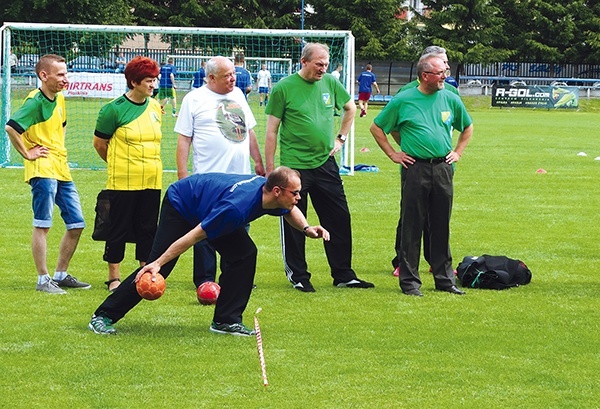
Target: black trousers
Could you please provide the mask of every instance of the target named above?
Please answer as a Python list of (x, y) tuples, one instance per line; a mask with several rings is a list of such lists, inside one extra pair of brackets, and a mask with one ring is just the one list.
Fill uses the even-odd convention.
[[(401, 251), (401, 238), (402, 224), (401, 209), (400, 214), (396, 230), (395, 247), (394, 245), (395, 252), (395, 256), (391, 262), (394, 269), (400, 265)], [(429, 224), (426, 220), (423, 230), (423, 247), (424, 257), (427, 262), (430, 263), (430, 255)]]
[(450, 227), (450, 221), (453, 197), (453, 166), (448, 164), (441, 160), (433, 162), (419, 160), (407, 168), (402, 168), (401, 183), (402, 192), (401, 211), (401, 247), (400, 270), (400, 287), (404, 292), (420, 288), (421, 282), (418, 271), (419, 265), (421, 241), (424, 227), (427, 221), (429, 226), (430, 249), (429, 260), (437, 289), (445, 289), (455, 284), (449, 243)]
[(157, 228), (159, 214), (161, 189), (146, 189), (137, 191), (109, 190), (110, 210), (110, 231), (105, 246), (103, 260), (110, 263), (120, 263), (124, 258), (127, 239), (131, 236), (135, 237), (136, 249), (136, 260), (146, 262), (150, 253)]
[[(250, 297), (256, 269), (257, 248), (243, 226), (229, 234), (210, 241), (211, 244), (221, 256), (221, 266), (222, 272), (219, 282), (221, 290), (214, 312), (214, 321), (221, 323), (230, 323), (242, 322), (242, 314), (246, 307)], [(148, 262), (156, 260), (173, 243), (195, 227), (184, 219), (173, 207), (165, 194), (162, 206), (158, 228)], [(116, 322), (140, 302), (141, 298), (136, 290), (134, 280), (139, 268), (130, 275), (122, 283), (98, 308), (94, 314), (107, 316)], [(161, 267), (160, 272), (166, 280), (177, 263), (177, 257)]]
[(193, 248), (193, 281), (197, 289), (202, 283), (209, 281), (216, 281), (216, 252), (213, 246), (206, 240), (196, 243)]
[[(298, 169), (301, 175), (302, 186), (301, 197), (297, 206), (306, 217), (309, 197), (318, 216), (321, 225), (331, 233), (330, 241), (324, 241), (325, 252), (331, 271), (331, 275), (335, 281), (346, 282), (356, 278), (356, 273), (351, 269), (352, 253), (352, 238), (350, 213), (338, 166), (334, 157), (330, 157), (323, 165), (315, 169)], [(281, 217), (281, 236), (285, 272), (290, 282), (297, 283), (311, 278), (311, 274), (308, 269), (305, 257), (305, 235), (292, 227)]]

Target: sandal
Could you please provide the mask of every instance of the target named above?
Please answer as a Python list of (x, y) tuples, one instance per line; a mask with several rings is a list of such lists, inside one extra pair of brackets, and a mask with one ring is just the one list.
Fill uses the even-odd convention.
[(121, 283), (120, 278), (115, 278), (109, 280), (104, 283), (107, 287), (108, 291), (112, 293), (113, 292), (118, 288), (118, 285), (114, 287), (111, 290), (110, 286), (113, 282), (117, 282)]

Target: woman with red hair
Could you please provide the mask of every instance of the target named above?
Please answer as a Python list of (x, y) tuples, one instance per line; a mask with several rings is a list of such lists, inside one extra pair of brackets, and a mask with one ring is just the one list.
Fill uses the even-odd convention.
[(150, 58), (138, 56), (132, 59), (125, 67), (124, 74), (129, 89), (126, 93), (103, 106), (98, 115), (93, 141), (93, 145), (100, 157), (107, 163), (108, 177), (106, 187), (110, 204), (109, 218), (110, 226), (103, 257), (108, 264), (108, 280), (106, 284), (110, 292), (114, 291), (120, 283), (120, 263), (124, 258), (126, 242), (134, 242), (136, 246), (136, 258), (141, 266), (145, 265), (150, 252), (156, 230), (158, 218), (162, 183), (162, 164), (160, 156), (161, 128), (161, 108), (159, 103), (152, 97), (160, 70), (158, 63)]

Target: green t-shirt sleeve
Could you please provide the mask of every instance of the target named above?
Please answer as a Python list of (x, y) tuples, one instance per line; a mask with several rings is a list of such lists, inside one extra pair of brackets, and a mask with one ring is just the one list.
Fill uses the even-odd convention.
[(33, 125), (44, 121), (38, 102), (33, 98), (29, 98), (24, 101), (22, 106), (15, 112), (11, 118), (11, 122), (17, 124), (21, 129), (14, 128), (21, 133), (25, 132), (29, 128)]
[(396, 129), (398, 124), (399, 113), (399, 109), (398, 98), (393, 98), (384, 108), (380, 113), (374, 120), (375, 124), (384, 131), (384, 133), (388, 134)]
[(272, 89), (271, 93), (269, 96), (269, 103), (268, 103), (265, 111), (267, 115), (272, 115), (280, 119), (282, 119), (285, 106), (285, 93), (283, 87), (275, 85)]
[(449, 91), (455, 94), (456, 95), (460, 96), (460, 92), (459, 91), (456, 87), (451, 84), (445, 82), (444, 84), (444, 88)]
[(100, 138), (105, 139), (110, 139), (117, 129), (118, 127), (117, 121), (118, 117), (115, 112), (113, 108), (113, 104), (105, 104), (100, 110), (97, 119), (94, 135)]

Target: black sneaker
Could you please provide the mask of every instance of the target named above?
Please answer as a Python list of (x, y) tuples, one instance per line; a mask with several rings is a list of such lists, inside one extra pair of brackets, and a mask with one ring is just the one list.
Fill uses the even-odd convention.
[(242, 323), (235, 323), (231, 324), (223, 323), (217, 323), (213, 321), (208, 330), (214, 333), (224, 334), (228, 334), (236, 336), (244, 336), (248, 337), (256, 335), (254, 330), (248, 328)]
[(309, 280), (303, 280), (299, 282), (294, 284), (293, 283), (293, 288), (303, 292), (315, 292), (315, 290), (313, 286), (310, 282)]
[(374, 284), (357, 278), (356, 278), (346, 282), (336, 281), (334, 281), (333, 285), (339, 288), (347, 287), (350, 288), (374, 288)]
[(87, 283), (79, 281), (78, 279), (74, 277), (69, 274), (67, 274), (64, 279), (60, 280), (55, 280), (57, 284), (59, 287), (70, 288), (87, 289), (91, 288), (91, 285)]

